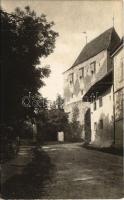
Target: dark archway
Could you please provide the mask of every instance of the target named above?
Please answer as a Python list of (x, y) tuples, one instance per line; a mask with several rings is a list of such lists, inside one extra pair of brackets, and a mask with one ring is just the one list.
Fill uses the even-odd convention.
[(91, 115), (90, 108), (88, 108), (85, 114), (84, 119), (84, 126), (85, 136), (85, 140), (88, 144), (91, 140)]

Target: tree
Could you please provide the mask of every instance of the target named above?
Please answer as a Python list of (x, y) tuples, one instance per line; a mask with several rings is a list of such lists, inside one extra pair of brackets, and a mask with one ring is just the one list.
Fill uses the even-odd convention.
[(59, 110), (63, 109), (64, 99), (60, 96), (62, 95), (58, 94), (55, 102), (56, 102), (56, 105)]
[(43, 111), (43, 110), (39, 113), (38, 118), (39, 123), (38, 124), (39, 130), (38, 134), (39, 138), (39, 140), (43, 138), (45, 139), (43, 140), (57, 140), (57, 135), (58, 131), (65, 131), (68, 125), (68, 115), (64, 110), (62, 107), (63, 103), (63, 100), (61, 96), (59, 94), (59, 98), (58, 95), (55, 101), (53, 101), (53, 102), (50, 108), (50, 109), (47, 110), (47, 109)]
[(52, 28), (54, 24), (53, 22), (48, 22), (45, 15), (41, 14), (41, 16), (37, 16), (36, 13), (27, 6), (24, 10), (17, 8), (13, 13), (9, 14), (5, 12), (1, 9), (0, 11), (1, 17), (1, 24), (2, 32), (1, 30), (2, 52), (1, 56), (2, 68), (2, 92), (1, 90), (2, 98), (2, 117), (4, 121), (12, 120), (17, 118), (24, 117), (25, 112), (25, 108), (22, 107), (22, 98), (30, 92), (34, 95), (37, 95), (39, 88), (45, 85), (43, 79), (49, 76), (50, 72), (49, 66), (45, 67), (44, 66), (40, 67), (38, 66), (40, 63), (40, 58), (45, 57), (52, 53), (55, 47), (55, 42), (58, 35)]
[(70, 134), (72, 138), (73, 141), (77, 141), (81, 139), (81, 133), (83, 128), (80, 124), (78, 120), (79, 114), (79, 109), (77, 105), (76, 104), (73, 108), (72, 113), (72, 122), (70, 122), (70, 129), (69, 127), (70, 131)]
[(79, 116), (79, 109), (76, 105), (73, 107), (72, 116), (72, 122), (76, 122)]
[(63, 111), (65, 110), (61, 110), (58, 109), (54, 110), (50, 110), (49, 113), (49, 117), (48, 121), (49, 125), (54, 127), (54, 128), (57, 132), (60, 131), (64, 131), (64, 129), (66, 126), (68, 122), (68, 115)]
[(57, 106), (56, 105), (56, 101), (52, 101), (50, 104), (50, 110), (56, 110)]
[(59, 110), (63, 109), (64, 101), (64, 100), (59, 93), (56, 98), (56, 100), (55, 100), (51, 103), (50, 108), (52, 110), (59, 109)]

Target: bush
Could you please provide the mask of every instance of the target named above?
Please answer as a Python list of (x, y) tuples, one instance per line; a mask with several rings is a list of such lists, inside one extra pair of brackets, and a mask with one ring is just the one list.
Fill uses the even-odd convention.
[(68, 126), (65, 131), (65, 140), (71, 142), (77, 142), (82, 140), (81, 137), (81, 133), (83, 128), (78, 121), (74, 121), (70, 123), (69, 122)]
[(0, 147), (1, 145), (0, 152), (1, 160), (2, 162), (9, 159), (15, 157), (13, 156), (17, 156), (16, 155), (19, 150), (19, 146), (18, 135), (17, 137), (16, 132), (14, 128), (15, 127), (5, 125), (5, 124), (1, 125), (0, 126)]

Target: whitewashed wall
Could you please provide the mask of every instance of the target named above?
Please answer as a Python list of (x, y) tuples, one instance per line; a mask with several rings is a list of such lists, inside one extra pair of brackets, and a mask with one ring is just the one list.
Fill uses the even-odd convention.
[[(106, 49), (95, 56), (80, 64), (72, 68), (64, 73), (64, 93), (65, 105), (67, 105), (74, 102), (80, 101), (82, 97), (86, 91), (92, 84), (103, 76), (107, 72), (107, 68), (108, 56)], [(96, 61), (96, 71), (95, 75), (91, 76), (90, 68), (90, 64), (95, 61)], [(72, 73), (74, 73), (74, 80), (73, 84), (70, 84), (69, 81), (69, 75)], [(80, 70), (83, 66), (84, 68), (84, 78), (81, 78), (80, 80), (80, 73), (79, 68)], [(77, 81), (78, 81), (79, 85), (79, 88), (76, 89), (79, 90), (78, 94), (75, 94), (75, 89)], [(71, 98), (67, 98), (68, 95), (66, 94), (70, 93), (70, 97)], [(103, 69), (102, 72), (103, 73), (98, 73), (101, 71), (101, 67)], [(83, 89), (83, 94), (82, 94), (81, 90), (82, 91)], [(73, 94), (73, 98), (71, 95), (71, 94)], [(78, 85), (77, 86), (78, 88)], [(66, 92), (67, 91), (69, 92)]]
[[(113, 140), (114, 129), (113, 124), (113, 87), (112, 85), (110, 89), (109, 89), (104, 93), (101, 96), (103, 100), (103, 104), (100, 108), (99, 103), (99, 99), (96, 100), (96, 110), (94, 110), (94, 103), (91, 103), (91, 143), (97, 146), (104, 147), (110, 146), (112, 144)], [(103, 128), (104, 129), (100, 130), (99, 125), (100, 119), (103, 119)], [(94, 129), (94, 125), (95, 121), (97, 124), (97, 130), (95, 131)]]
[(115, 92), (119, 89), (123, 87), (124, 87), (124, 70), (123, 71), (122, 67), (124, 68), (124, 48), (122, 48), (114, 57), (114, 90)]
[(115, 54), (114, 59), (114, 93), (115, 111), (115, 146), (119, 147), (123, 147), (123, 139), (124, 121), (124, 49), (122, 48)]

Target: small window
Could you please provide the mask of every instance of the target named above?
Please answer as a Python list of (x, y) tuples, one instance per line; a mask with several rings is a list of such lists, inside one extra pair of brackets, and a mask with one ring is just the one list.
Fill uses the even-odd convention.
[(83, 96), (84, 91), (82, 88), (81, 93)]
[(73, 75), (74, 77), (73, 73), (71, 74), (70, 75), (70, 84), (72, 84), (74, 79)]
[(80, 69), (79, 68), (80, 75), (80, 79), (83, 78), (84, 78), (84, 67)]
[(103, 104), (103, 100), (101, 96), (99, 99), (99, 107), (102, 107)]
[(96, 100), (94, 103), (94, 110), (96, 110)]
[(103, 120), (102, 118), (99, 122), (99, 128), (102, 129), (103, 129)]
[(98, 123), (94, 122), (94, 131), (98, 130), (97, 129), (97, 124)]
[(74, 95), (73, 94), (72, 92), (72, 99)]
[(91, 73), (92, 75), (95, 74), (96, 70), (96, 61), (95, 61), (91, 63), (90, 66)]

